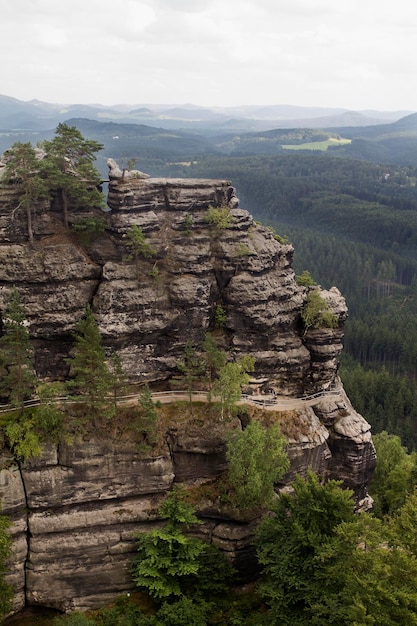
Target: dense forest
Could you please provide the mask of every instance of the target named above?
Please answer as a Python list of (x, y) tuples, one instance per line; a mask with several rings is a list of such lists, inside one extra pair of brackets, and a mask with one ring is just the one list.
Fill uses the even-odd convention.
[(97, 164), (104, 173), (106, 156), (113, 156), (126, 166), (129, 162), (153, 176), (214, 177), (230, 179), (237, 190), (241, 206), (293, 243), (295, 248), (294, 265), (297, 274), (307, 269), (315, 280), (325, 288), (336, 285), (347, 299), (350, 317), (346, 325), (344, 357), (341, 372), (349, 397), (377, 433), (387, 428), (412, 450), (417, 448), (417, 383), (416, 379), (417, 335), (416, 307), (417, 289), (417, 173), (415, 158), (407, 158), (409, 142), (415, 145), (415, 114), (393, 124), (357, 129), (343, 129), (343, 135), (353, 138), (350, 144), (336, 146), (325, 151), (299, 150), (282, 150), (282, 143), (289, 142), (293, 148), (306, 141), (320, 141), (327, 133), (307, 129), (277, 130), (245, 134), (173, 132), (136, 125), (101, 124), (85, 120), (74, 121), (82, 130), (105, 145)]
[(295, 248), (294, 266), (297, 273), (308, 270), (316, 282), (327, 288), (335, 284), (346, 297), (349, 308), (349, 319), (346, 325), (345, 354), (341, 372), (348, 393), (353, 403), (372, 425), (374, 433), (386, 429), (400, 437), (410, 450), (417, 447), (417, 319), (416, 314), (417, 280), (417, 170), (411, 167), (373, 164), (349, 159), (334, 158), (327, 154), (319, 155), (295, 153), (289, 155), (211, 158), (202, 159), (187, 166), (180, 164), (170, 167), (171, 175), (227, 177), (236, 185), (241, 205), (293, 243)]
[[(265, 155), (213, 156), (211, 143), (171, 137), (175, 151), (167, 146), (165, 155), (150, 150), (145, 156), (137, 143), (120, 147), (116, 158), (137, 160), (136, 166), (152, 175), (229, 178), (236, 188), (242, 206), (295, 245), (294, 267), (297, 275), (306, 270), (325, 288), (336, 284), (347, 298), (349, 310), (341, 375), (352, 404), (372, 425), (379, 464), (369, 492), (375, 499), (374, 515), (355, 515), (351, 493), (332, 480), (323, 486), (313, 474), (295, 481), (293, 497), (285, 493), (262, 501), (274, 514), (259, 525), (255, 543), (261, 574), (259, 585), (245, 593), (237, 587), (232, 568), (203, 542), (197, 543), (186, 531), (199, 520), (183, 493), (171, 492), (159, 512), (166, 525), (137, 539), (138, 560), (132, 564), (132, 575), (140, 594), (122, 598), (112, 607), (91, 614), (57, 618), (52, 623), (70, 626), (171, 625), (241, 624), (246, 626), (266, 624), (415, 624), (417, 612), (417, 546), (415, 540), (417, 501), (414, 491), (417, 480), (417, 313), (417, 170), (410, 165), (380, 165), (339, 156), (298, 152)], [(8, 553), (7, 520), (0, 516), (0, 575)], [(265, 480), (267, 467), (275, 466), (262, 454), (258, 455), (260, 485), (273, 485), (276, 475)], [(261, 430), (246, 442), (246, 453), (237, 455), (238, 460), (249, 459), (264, 435)], [(91, 414), (101, 396), (90, 387), (83, 392)], [(46, 424), (36, 422), (35, 412), (31, 424), (42, 433), (56, 427), (56, 415)], [(23, 432), (15, 428), (5, 432), (17, 451)], [(136, 419), (155, 417), (152, 403), (141, 407)], [(65, 189), (66, 171), (54, 175), (54, 186)], [(21, 407), (26, 388), (15, 400), (16, 407)], [(20, 390), (5, 377), (10, 393)], [(9, 356), (6, 332), (1, 349)], [(152, 430), (147, 422), (148, 445), (152, 445)], [(253, 503), (239, 502), (240, 509), (249, 510)], [(283, 470), (287, 461), (281, 456), (279, 466)], [(75, 377), (76, 384), (85, 385), (81, 377)], [(233, 446), (229, 446), (231, 469)], [(116, 143), (124, 130), (119, 128)], [(242, 431), (249, 437), (251, 428)], [(121, 383), (113, 377), (113, 385)]]

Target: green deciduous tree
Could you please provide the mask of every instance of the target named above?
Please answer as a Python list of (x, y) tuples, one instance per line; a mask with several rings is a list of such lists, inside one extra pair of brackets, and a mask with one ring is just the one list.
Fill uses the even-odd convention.
[(405, 502), (407, 497), (413, 490), (417, 482), (417, 455), (414, 451), (410, 455), (402, 445), (399, 437), (383, 431), (373, 437), (377, 455), (377, 466), (369, 488), (370, 495), (374, 498), (374, 513), (381, 517), (387, 514), (391, 514), (398, 510)]
[[(404, 526), (397, 526), (393, 521), (391, 529), (380, 520), (369, 515), (357, 515), (353, 521), (341, 523), (336, 529), (334, 540), (323, 544), (318, 553), (318, 559), (321, 571), (317, 582), (322, 584), (322, 594), (311, 607), (312, 618), (310, 623), (315, 624), (331, 623), (348, 626), (355, 624), (376, 624), (383, 626), (394, 626), (398, 624), (417, 625), (417, 560), (399, 531), (405, 532)], [(415, 521), (416, 515), (415, 510), (411, 518)]]
[(34, 418), (25, 416), (16, 421), (10, 422), (6, 427), (6, 434), (11, 448), (15, 456), (21, 460), (25, 460), (40, 456), (42, 451), (41, 441), (36, 426), (36, 422)]
[(164, 603), (158, 611), (154, 623), (166, 626), (208, 626), (208, 618), (212, 605), (202, 601), (196, 602), (194, 599), (183, 597), (173, 603)]
[(294, 485), (294, 495), (282, 494), (273, 510), (274, 515), (260, 524), (257, 540), (260, 563), (264, 565), (266, 577), (262, 584), (262, 594), (271, 607), (271, 618), (276, 623), (290, 626), (333, 624), (337, 626), (362, 626), (369, 625), (394, 626), (398, 624), (417, 625), (417, 568), (415, 530), (417, 518), (417, 497), (411, 495), (401, 510), (387, 522), (364, 513), (354, 515), (351, 493), (342, 489), (335, 480), (323, 485), (311, 473), (305, 481), (298, 477)]
[(225, 310), (222, 304), (218, 303), (216, 306), (214, 314), (214, 325), (215, 329), (221, 330), (225, 328), (227, 321), (227, 315)]
[(226, 456), (229, 464), (227, 482), (232, 503), (241, 508), (250, 508), (268, 506), (272, 501), (275, 494), (274, 485), (285, 473), (289, 467), (289, 462), (286, 450), (286, 440), (281, 434), (279, 425), (275, 424), (268, 428), (263, 427), (261, 423), (256, 421), (251, 421), (243, 431), (234, 431), (228, 439)]
[(296, 477), (293, 494), (281, 493), (272, 509), (274, 515), (262, 521), (257, 534), (257, 545), (259, 562), (263, 567), (264, 576), (261, 589), (262, 595), (271, 607), (272, 614), (277, 623), (290, 626), (310, 623), (312, 606), (322, 599), (324, 582), (322, 578), (323, 573), (318, 556), (321, 548), (335, 537), (336, 528), (341, 522), (353, 520), (354, 504), (351, 491), (341, 489), (338, 482), (330, 481), (323, 485), (311, 471), (305, 480), (300, 477)]
[(19, 203), (15, 210), (21, 207), (26, 214), (28, 237), (31, 244), (33, 241), (32, 214), (34, 203), (44, 198), (48, 197), (48, 187), (45, 180), (42, 176), (42, 161), (38, 158), (35, 150), (30, 142), (25, 143), (17, 142), (4, 154), (6, 165), (1, 181), (2, 183), (13, 184), (18, 193)]
[(50, 189), (58, 194), (63, 213), (64, 224), (68, 229), (68, 206), (70, 202), (78, 207), (87, 208), (102, 207), (103, 203), (102, 195), (98, 188), (100, 181), (100, 176), (94, 165), (96, 153), (104, 147), (94, 140), (85, 139), (77, 128), (61, 122), (55, 131), (55, 135), (52, 140), (43, 142), (43, 148), (46, 154), (44, 161), (44, 172)]
[(110, 417), (114, 415), (114, 407), (109, 394), (111, 390), (112, 380), (111, 374), (107, 365), (105, 353), (96, 320), (90, 306), (88, 306), (85, 315), (78, 324), (72, 358), (69, 360), (72, 379), (68, 384), (82, 399), (88, 409), (89, 415), (93, 420), (99, 417)]
[(26, 313), (21, 301), (19, 292), (14, 288), (11, 293), (2, 315), (3, 334), (0, 338), (0, 394), (7, 399), (15, 407), (19, 407), (22, 414), (24, 409), (24, 401), (32, 395), (35, 386), (36, 378), (34, 373), (33, 356), (33, 351), (26, 322)]
[(222, 419), (225, 415), (230, 416), (236, 408), (236, 403), (240, 400), (242, 393), (242, 386), (248, 383), (250, 379), (248, 373), (254, 369), (255, 359), (249, 355), (245, 355), (235, 362), (229, 362), (220, 368), (218, 378), (214, 383), (213, 388), (213, 394), (219, 399)]

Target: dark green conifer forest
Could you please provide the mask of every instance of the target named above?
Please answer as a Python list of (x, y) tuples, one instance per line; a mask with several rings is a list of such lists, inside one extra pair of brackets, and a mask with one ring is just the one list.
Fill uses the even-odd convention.
[[(228, 485), (228, 500), (243, 511), (255, 505), (271, 511), (259, 526), (254, 542), (261, 572), (256, 586), (242, 594), (231, 567), (211, 546), (192, 537), (192, 527), (200, 522), (185, 493), (173, 490), (159, 509), (162, 527), (138, 537), (136, 558), (132, 564), (132, 577), (140, 593), (122, 597), (112, 606), (87, 615), (62, 616), (50, 622), (61, 626), (205, 625), (336, 624), (417, 625), (417, 546), (414, 535), (417, 522), (417, 221), (417, 170), (413, 165), (379, 164), (328, 154), (312, 155), (305, 152), (235, 156), (209, 156), (195, 141), (177, 164), (168, 144), (163, 158), (146, 161), (137, 144), (124, 152), (128, 158), (139, 158), (138, 166), (152, 175), (229, 178), (236, 188), (241, 206), (294, 245), (294, 272), (306, 278), (305, 269), (324, 289), (336, 285), (347, 299), (349, 315), (345, 331), (345, 349), (339, 373), (354, 407), (371, 423), (379, 463), (369, 490), (376, 502), (372, 515), (355, 515), (352, 494), (335, 481), (322, 484), (314, 474), (295, 480), (293, 494), (274, 495), (273, 485), (278, 476), (265, 472), (265, 463), (287, 469), (281, 434), (246, 427), (246, 440), (229, 439), (229, 478), (246, 471), (243, 463), (232, 464), (234, 459), (256, 460), (258, 484), (247, 483), (243, 494)], [(87, 311), (75, 338), (72, 366), (72, 387), (93, 415), (104, 392), (107, 396), (106, 426), (110, 422), (126, 382), (116, 360), (108, 372), (92, 312)], [(34, 455), (32, 431), (43, 440), (59, 441), (64, 418), (51, 410), (41, 424), (34, 411), (23, 432), (4, 431), (17, 458)], [(219, 379), (232, 399), (225, 397), (219, 411), (222, 417), (234, 409), (231, 373), (210, 339), (206, 337), (204, 370), (213, 388)], [(147, 388), (143, 390), (131, 426), (148, 449), (156, 445), (158, 413)], [(193, 380), (200, 375), (194, 365), (193, 345), (177, 365), (190, 389), (190, 412)], [(0, 582), (9, 552), (8, 521), (0, 515)], [(66, 185), (65, 173), (55, 167), (54, 191), (80, 198), (78, 191)], [(20, 396), (11, 399), (19, 410), (34, 383), (22, 383)], [(140, 232), (130, 248), (131, 255), (153, 253), (144, 249)], [(12, 372), (7, 351), (10, 334), (3, 333), (2, 351)], [(19, 301), (15, 299), (15, 328), (21, 329)], [(21, 344), (25, 359), (32, 358), (23, 334)], [(272, 463), (264, 452), (265, 446), (277, 452)], [(94, 369), (97, 373), (95, 385), (84, 374)], [(21, 189), (38, 196), (44, 189)], [(0, 597), (0, 614), (9, 608)], [(11, 591), (6, 585), (2, 594), (8, 601)], [(24, 425), (17, 412), (16, 425)], [(8, 380), (2, 363), (5, 385)]]
[(324, 155), (298, 153), (273, 156), (253, 156), (230, 158), (206, 158), (187, 167), (177, 165), (178, 175), (222, 177), (232, 179), (242, 206), (294, 245), (294, 269), (298, 275), (307, 269), (315, 281), (326, 288), (336, 285), (346, 298), (349, 309), (341, 371), (346, 390), (355, 407), (370, 422), (375, 433), (385, 430), (398, 436), (411, 451), (417, 448), (417, 169), (412, 167), (376, 164)]

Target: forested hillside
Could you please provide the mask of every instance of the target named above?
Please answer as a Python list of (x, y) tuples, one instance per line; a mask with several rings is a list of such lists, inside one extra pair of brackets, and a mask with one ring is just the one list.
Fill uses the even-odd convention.
[[(338, 286), (347, 299), (350, 315), (346, 328), (345, 355), (342, 372), (348, 393), (354, 404), (372, 424), (375, 433), (385, 428), (402, 437), (402, 441), (412, 449), (417, 448), (417, 387), (416, 376), (417, 334), (416, 309), (417, 287), (417, 208), (416, 115), (411, 115), (395, 123), (358, 129), (333, 129), (321, 132), (307, 129), (283, 129), (239, 135), (221, 130), (214, 132), (170, 130), (132, 124), (101, 123), (89, 120), (72, 120), (83, 133), (104, 145), (97, 164), (104, 178), (107, 174), (106, 158), (110, 156), (118, 160), (122, 167), (135, 167), (153, 176), (204, 177), (228, 177), (237, 190), (241, 205), (293, 243), (295, 247), (294, 269), (299, 273), (306, 269), (322, 287)], [(322, 151), (303, 150), (303, 141), (317, 142), (339, 132), (353, 141)], [(283, 144), (290, 144), (298, 150), (282, 150)]]
[(233, 181), (243, 206), (264, 222), (272, 225), (279, 234), (288, 238), (295, 246), (295, 269), (298, 274), (307, 269), (315, 280), (325, 288), (337, 284), (347, 299), (350, 315), (346, 328), (345, 355), (342, 372), (347, 391), (355, 406), (371, 423), (375, 433), (385, 429), (401, 436), (404, 443), (412, 449), (417, 447), (417, 315), (417, 169), (390, 165), (379, 166), (360, 161), (297, 153), (292, 155), (205, 159), (188, 167), (182, 166), (171, 167), (171, 173), (193, 176), (227, 176)]
[[(296, 273), (306, 269), (322, 287), (338, 286), (347, 299), (350, 315), (346, 328), (345, 353), (342, 372), (348, 393), (355, 405), (372, 424), (374, 432), (386, 428), (402, 437), (403, 442), (413, 449), (417, 447), (417, 393), (416, 370), (417, 344), (416, 302), (417, 294), (417, 132), (416, 125), (417, 115), (413, 114), (391, 124), (360, 128), (329, 129), (321, 131), (309, 129), (279, 129), (255, 133), (237, 134), (223, 129), (204, 131), (196, 128), (195, 132), (150, 127), (145, 125), (106, 123), (83, 119), (72, 120), (83, 133), (105, 145), (96, 162), (104, 179), (107, 174), (106, 158), (110, 156), (118, 160), (122, 167), (135, 167), (153, 176), (212, 177), (229, 178), (237, 190), (241, 205), (294, 244)], [(348, 138), (352, 143), (336, 145), (324, 151), (303, 150), (304, 142), (318, 143), (329, 136)], [(287, 144), (298, 150), (283, 150), (282, 146)]]

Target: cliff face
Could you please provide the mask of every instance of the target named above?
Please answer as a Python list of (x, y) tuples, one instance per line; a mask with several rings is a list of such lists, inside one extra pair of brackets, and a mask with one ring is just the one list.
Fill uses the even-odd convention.
[[(105, 348), (119, 354), (132, 382), (150, 381), (166, 387), (189, 340), (200, 346), (206, 332), (213, 329), (219, 305), (227, 316), (221, 333), (223, 346), (230, 355), (251, 354), (257, 359), (252, 389), (256, 394), (271, 390), (289, 398), (339, 388), (339, 395), (327, 396), (309, 407), (306, 403), (275, 413), (288, 437), (291, 467), (282, 484), (288, 483), (295, 473), (305, 473), (308, 467), (324, 476), (341, 479), (355, 490), (358, 501), (366, 497), (366, 489), (375, 461), (369, 426), (352, 408), (336, 376), (347, 308), (338, 289), (320, 292), (339, 321), (336, 327), (303, 331), (300, 314), (306, 299), (306, 290), (296, 285), (291, 264), (293, 247), (277, 240), (271, 230), (257, 224), (241, 207), (228, 180), (151, 179), (131, 172), (124, 176), (111, 162), (106, 232), (93, 240), (83, 241), (62, 227), (60, 214), (44, 204), (35, 207), (33, 222), (35, 245), (27, 244), (24, 216), (14, 210), (13, 190), (0, 194), (0, 305), (2, 309), (12, 286), (17, 286), (25, 306), (36, 353), (36, 368), (40, 377), (65, 377), (72, 333), (89, 303), (97, 317)], [(225, 469), (224, 424), (167, 427), (159, 454), (143, 458), (132, 440), (87, 437), (74, 443), (45, 448), (42, 457), (20, 466), (5, 449), (1, 458), (0, 490), (3, 512), (12, 517), (15, 542), (14, 572), (10, 576), (16, 590), (15, 605), (38, 604), (66, 610), (95, 607), (132, 587), (128, 570), (133, 548), (132, 533), (151, 528), (158, 521), (156, 511), (161, 498), (174, 481), (194, 485), (213, 479)], [(249, 545), (255, 520), (243, 523), (211, 502), (198, 505), (204, 524), (198, 531), (230, 553), (247, 571), (251, 564)], [(141, 228), (153, 253), (149, 258), (129, 256), (127, 234), (134, 224)], [(209, 207), (230, 207), (229, 226), (220, 229), (208, 221)], [(88, 215), (73, 211), (69, 218), (74, 224)]]

